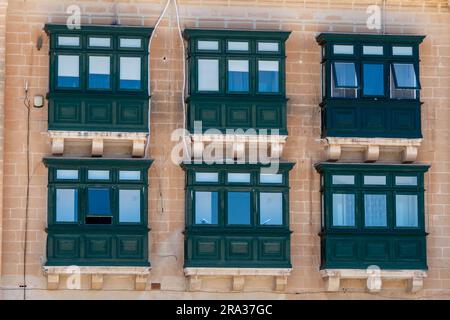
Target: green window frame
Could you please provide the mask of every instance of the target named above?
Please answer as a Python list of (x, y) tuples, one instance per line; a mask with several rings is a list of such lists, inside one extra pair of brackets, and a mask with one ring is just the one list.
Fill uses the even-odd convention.
[[(322, 213), (322, 268), (365, 268), (371, 265), (377, 265), (382, 268), (405, 269), (426, 269), (426, 246), (424, 188), (424, 174), (430, 166), (423, 165), (344, 164), (328, 163), (318, 163), (315, 168), (321, 175)], [(353, 201), (343, 202), (343, 194), (353, 196)], [(352, 223), (341, 223), (341, 221), (351, 221)], [(353, 180), (341, 177), (353, 177)], [(335, 222), (337, 215), (340, 221)]]
[[(89, 131), (144, 132), (148, 132), (148, 111), (150, 95), (148, 83), (149, 77), (149, 39), (153, 29), (145, 27), (107, 26), (86, 25), (79, 29), (69, 30), (66, 25), (52, 24), (46, 24), (44, 29), (49, 38), (49, 91), (47, 95), (49, 102), (48, 121), (50, 130)], [(68, 56), (78, 57), (78, 62), (73, 61)], [(64, 60), (64, 64), (59, 65), (59, 60)]]
[(280, 134), (287, 134), (286, 115), (286, 67), (285, 44), (291, 32), (277, 31), (247, 31), (225, 30), (185, 29), (184, 36), (188, 43), (188, 54), (187, 58), (189, 90), (187, 119), (189, 131), (194, 131), (196, 121), (201, 121), (203, 130), (214, 128), (224, 132), (228, 129), (240, 128), (245, 130), (249, 129), (262, 130), (278, 129)]
[[(274, 177), (268, 177), (263, 165), (251, 164), (225, 164), (221, 165), (193, 164), (183, 163), (182, 167), (186, 172), (187, 183), (186, 196), (185, 267), (286, 267), (290, 267), (289, 244), (290, 239), (289, 222), (289, 171), (293, 168), (293, 163), (282, 163), (278, 172)], [(250, 180), (241, 179), (229, 181), (230, 174), (244, 179), (244, 175), (249, 175)], [(264, 178), (265, 182), (261, 182), (261, 174), (266, 174)], [(213, 214), (215, 219), (209, 219)], [(201, 221), (206, 216), (206, 221)]]
[[(69, 159), (49, 157), (43, 160), (48, 169), (48, 210), (47, 265), (68, 265), (72, 264), (87, 265), (149, 265), (147, 248), (148, 228), (148, 184), (147, 171), (153, 161), (145, 159), (139, 160), (79, 159)], [(124, 179), (121, 172), (139, 172), (134, 179)]]

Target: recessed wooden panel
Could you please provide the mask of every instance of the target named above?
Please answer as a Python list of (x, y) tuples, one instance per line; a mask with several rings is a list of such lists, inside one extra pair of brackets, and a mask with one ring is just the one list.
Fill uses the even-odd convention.
[(415, 130), (416, 128), (416, 113), (414, 108), (409, 109), (403, 108), (401, 109), (392, 109), (391, 114), (392, 114), (391, 119), (392, 117), (392, 128), (395, 130)]
[(229, 259), (244, 260), (248, 260), (252, 259), (252, 239), (250, 238), (245, 239), (247, 238), (241, 237), (243, 238), (230, 238), (226, 239), (227, 254), (227, 258)]
[(140, 102), (127, 101), (125, 102), (118, 102), (118, 109), (117, 124), (119, 125), (130, 124), (139, 125), (144, 123), (143, 114), (144, 105)]
[(418, 260), (421, 258), (422, 254), (421, 242), (417, 240), (396, 240), (395, 243), (396, 252), (396, 256), (398, 259), (413, 260)]
[(356, 240), (335, 240), (331, 248), (331, 254), (332, 260), (357, 260), (357, 258), (358, 244)]
[(122, 258), (140, 258), (144, 256), (143, 249), (143, 245), (144, 237), (140, 236), (117, 236), (117, 246), (118, 250), (117, 254), (119, 259)]
[(276, 106), (258, 106), (256, 107), (257, 113), (256, 126), (259, 128), (280, 128), (281, 126), (280, 112), (280, 108)]
[(112, 107), (113, 109), (112, 103), (108, 102), (86, 102), (86, 124), (112, 124), (113, 120), (112, 119)]
[(218, 127), (216, 128), (221, 127), (221, 109), (220, 105), (196, 105), (195, 108), (195, 112), (196, 116), (195, 117), (195, 121), (202, 121), (202, 125), (204, 126)]
[(193, 239), (193, 247), (194, 251), (193, 253), (194, 259), (220, 259), (220, 239), (213, 237), (197, 237)]
[(246, 128), (251, 126), (251, 106), (226, 106), (227, 113), (226, 126), (229, 127), (239, 127)]
[(81, 102), (75, 100), (75, 101), (70, 100), (66, 101), (55, 100), (54, 103), (54, 118), (55, 122), (60, 123), (81, 123)]
[(78, 236), (61, 236), (53, 236), (54, 254), (55, 258), (74, 258), (79, 256), (79, 240), (80, 240)]
[(362, 124), (362, 130), (377, 131), (386, 130), (387, 126), (386, 119), (386, 113), (384, 108), (368, 108), (361, 112)]
[(351, 108), (335, 108), (331, 110), (330, 109), (331, 115), (330, 113), (332, 121), (331, 126), (332, 127), (337, 130), (353, 130), (357, 129), (357, 123), (356, 110), (355, 108), (349, 109)]
[(260, 250), (259, 255), (261, 260), (280, 260), (284, 259), (285, 253), (285, 241), (284, 239), (274, 238), (264, 238), (260, 240)]
[(368, 261), (384, 261), (389, 259), (389, 251), (390, 245), (388, 241), (379, 240), (375, 240), (371, 241), (369, 240), (367, 241), (363, 241), (364, 246), (365, 260)]
[(85, 236), (85, 250), (87, 258), (111, 258), (111, 244), (112, 238), (107, 236)]

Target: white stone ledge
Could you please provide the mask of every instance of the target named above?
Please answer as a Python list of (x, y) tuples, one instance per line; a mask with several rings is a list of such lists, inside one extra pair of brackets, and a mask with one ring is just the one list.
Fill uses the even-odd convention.
[(290, 275), (292, 268), (185, 268), (184, 271), (185, 275), (188, 279), (188, 291), (200, 291), (202, 287), (202, 278), (207, 277), (231, 277), (232, 281), (232, 291), (243, 291), (245, 284), (245, 278), (249, 276), (266, 276), (274, 277), (274, 283), (273, 290), (281, 292), (285, 291), (287, 284), (287, 277)]
[(48, 135), (51, 140), (52, 154), (56, 155), (60, 155), (64, 154), (64, 148), (66, 143), (83, 141), (91, 141), (91, 156), (103, 156), (104, 145), (105, 143), (124, 142), (131, 144), (132, 148), (131, 155), (135, 157), (140, 157), (144, 156), (148, 133), (144, 132), (117, 132), (95, 131), (63, 131), (49, 130)]
[(135, 288), (137, 290), (145, 290), (148, 278), (149, 278), (151, 269), (150, 267), (140, 267), (108, 266), (43, 266), (44, 273), (47, 277), (47, 281), (48, 289), (56, 289), (59, 287), (61, 275), (90, 275), (90, 289), (100, 290), (103, 286), (103, 279), (105, 275), (127, 275), (134, 276)]
[(320, 271), (320, 273), (325, 282), (326, 290), (330, 292), (335, 292), (340, 290), (340, 279), (354, 279), (367, 280), (366, 288), (370, 292), (379, 292), (381, 289), (383, 280), (407, 280), (407, 291), (413, 293), (422, 289), (423, 285), (423, 279), (427, 277), (426, 271), (422, 270), (391, 270), (369, 269), (325, 269)]
[(332, 161), (337, 161), (341, 159), (342, 151), (360, 151), (364, 152), (364, 157), (366, 162), (374, 162), (379, 160), (380, 150), (397, 150), (402, 152), (402, 162), (414, 162), (417, 157), (418, 149), (421, 145), (422, 139), (390, 138), (371, 138), (349, 137), (328, 137), (320, 141), (326, 149), (327, 160)]

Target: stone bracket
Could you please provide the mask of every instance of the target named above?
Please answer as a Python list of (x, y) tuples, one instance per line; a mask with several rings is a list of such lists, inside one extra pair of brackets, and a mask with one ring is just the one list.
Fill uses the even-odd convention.
[(211, 278), (218, 277), (231, 277), (231, 290), (234, 292), (241, 292), (245, 289), (246, 277), (250, 276), (273, 277), (274, 279), (274, 285), (271, 289), (278, 292), (285, 292), (287, 285), (287, 279), (290, 274), (291, 270), (290, 268), (266, 268), (262, 269), (238, 268), (185, 268), (184, 272), (187, 279), (187, 283), (188, 291), (202, 291), (202, 280), (207, 277)]
[(379, 160), (381, 150), (394, 150), (401, 152), (401, 159), (403, 163), (410, 163), (416, 161), (419, 147), (420, 147), (422, 139), (410, 139), (388, 138), (347, 138), (329, 137), (321, 140), (326, 150), (326, 157), (328, 161), (337, 161), (341, 160), (343, 151), (360, 151), (364, 152), (364, 162), (375, 162)]
[(65, 146), (73, 142), (81, 142), (86, 141), (91, 143), (91, 156), (96, 157), (100, 157), (104, 155), (104, 148), (105, 144), (112, 145), (119, 143), (126, 143), (131, 145), (131, 156), (136, 157), (143, 157), (145, 154), (145, 148), (147, 140), (147, 133), (121, 132), (107, 132), (73, 131), (47, 131), (51, 140), (51, 151), (53, 155), (64, 155)]
[(422, 289), (424, 279), (427, 275), (426, 271), (420, 270), (390, 270), (370, 269), (365, 270), (361, 269), (325, 269), (320, 271), (322, 277), (325, 283), (325, 289), (329, 292), (338, 292), (341, 288), (341, 279), (355, 279), (366, 280), (366, 288), (368, 292), (375, 293), (381, 291), (382, 287), (383, 281), (388, 279), (393, 280), (406, 280), (407, 284), (406, 289), (409, 293), (414, 293)]
[[(147, 267), (99, 267), (77, 266), (54, 266), (45, 266), (43, 268), (44, 272), (47, 277), (47, 288), (50, 290), (54, 290), (59, 288), (62, 275), (68, 276), (75, 275), (88, 275), (90, 280), (88, 289), (97, 290), (102, 290), (105, 276), (114, 275), (127, 275), (134, 276), (134, 284), (135, 290), (145, 290), (147, 282), (150, 276), (150, 272), (151, 268)], [(81, 280), (79, 279), (79, 286), (81, 286)], [(82, 289), (76, 287), (72, 289)]]

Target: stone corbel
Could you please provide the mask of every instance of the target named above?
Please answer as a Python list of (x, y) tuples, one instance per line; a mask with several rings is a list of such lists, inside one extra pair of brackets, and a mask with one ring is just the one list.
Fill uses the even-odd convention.
[(276, 276), (275, 279), (275, 291), (282, 292), (283, 292), (286, 290), (287, 284), (287, 276)]
[(232, 287), (233, 291), (241, 291), (244, 289), (245, 281), (245, 277), (243, 276), (233, 276), (232, 279)]
[(148, 275), (144, 274), (140, 274), (142, 275), (136, 275), (135, 278), (135, 290), (137, 290), (141, 291), (145, 290), (147, 283), (148, 279)]
[(368, 145), (365, 151), (365, 162), (374, 162), (378, 160), (379, 158), (380, 151), (380, 147), (377, 145)]
[(103, 281), (104, 279), (103, 274), (92, 274), (91, 277), (91, 289), (96, 290), (101, 290), (103, 287)]
[(337, 271), (327, 271), (325, 270), (321, 272), (323, 280), (324, 280), (325, 284), (325, 290), (328, 292), (336, 292), (340, 290), (340, 273)]
[(418, 152), (418, 147), (414, 146), (407, 146), (403, 149), (402, 154), (402, 162), (405, 163), (410, 163), (416, 161)]
[(202, 280), (200, 277), (196, 276), (189, 276), (188, 279), (188, 290), (191, 291), (200, 291), (201, 289), (202, 284)]
[(64, 152), (64, 138), (57, 137), (59, 138), (53, 138), (52, 141), (51, 146), (52, 150), (52, 154), (57, 155), (62, 155)]
[(47, 277), (47, 289), (52, 290), (58, 289), (59, 285), (59, 278), (60, 278), (59, 274), (48, 274)]
[(145, 150), (146, 140), (140, 139), (135, 139), (137, 140), (133, 140), (132, 151), (132, 157), (143, 157), (145, 153)]
[(94, 138), (96, 139), (92, 139), (92, 143), (91, 154), (92, 156), (96, 156), (101, 157), (103, 154), (104, 145), (103, 140), (102, 138)]
[(415, 293), (421, 290), (423, 287), (424, 274), (415, 273), (413, 277), (409, 279), (408, 278), (407, 286), (407, 290), (412, 293)]
[(332, 161), (337, 161), (340, 159), (341, 155), (341, 146), (336, 144), (336, 145), (331, 144), (327, 146), (326, 153), (327, 160)]

